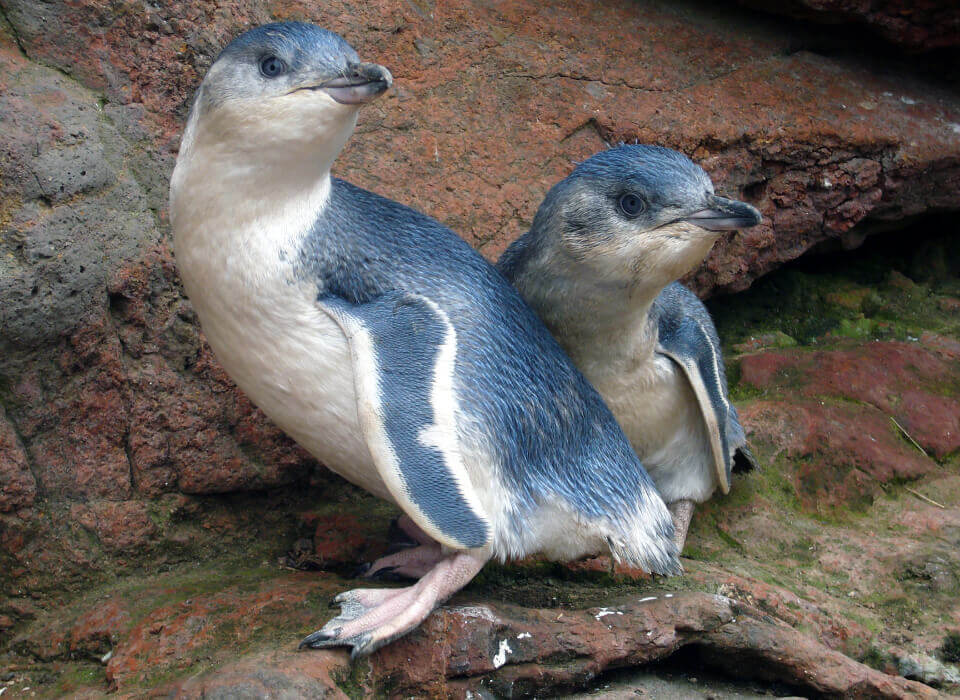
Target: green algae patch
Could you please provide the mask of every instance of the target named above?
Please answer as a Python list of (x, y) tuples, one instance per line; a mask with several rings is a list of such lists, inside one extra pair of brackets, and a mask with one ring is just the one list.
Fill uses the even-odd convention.
[(718, 296), (706, 302), (715, 321), (726, 352), (749, 350), (752, 341), (756, 347), (784, 347), (774, 340), (782, 335), (804, 346), (820, 347), (837, 340), (916, 340), (924, 330), (960, 338), (960, 316), (953, 307), (960, 294), (960, 274), (943, 262), (958, 259), (960, 252), (953, 235), (930, 239), (918, 247), (909, 234), (900, 232), (891, 235), (871, 237), (860, 249), (849, 252), (807, 256), (759, 280), (747, 291), (731, 296)]
[(960, 663), (960, 632), (951, 632), (946, 635), (942, 644), (939, 649), (939, 654), (941, 659), (946, 662), (953, 663)]
[(370, 696), (369, 688), (370, 680), (370, 665), (367, 659), (361, 657), (344, 668), (335, 669), (331, 674), (331, 678), (339, 689), (351, 700), (361, 700)]

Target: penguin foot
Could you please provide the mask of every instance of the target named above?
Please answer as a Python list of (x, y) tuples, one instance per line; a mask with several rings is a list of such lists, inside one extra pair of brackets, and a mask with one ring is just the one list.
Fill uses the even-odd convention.
[(390, 521), (388, 533), (389, 544), (385, 554), (391, 555), (406, 549), (421, 545), (436, 544), (434, 540), (428, 535), (405, 514)]
[(668, 508), (672, 516), (674, 527), (674, 542), (677, 546), (677, 552), (682, 553), (689, 527), (690, 522), (696, 505), (693, 500), (682, 499), (669, 504)]
[(339, 594), (332, 601), (341, 607), (341, 614), (330, 620), (319, 630), (303, 639), (298, 648), (323, 648), (337, 646), (352, 646), (351, 659), (366, 655), (413, 630), (440, 604), (461, 588), (479, 572), (489, 557), (463, 552), (456, 552), (443, 558), (412, 587), (397, 589), (356, 589)]
[(388, 547), (385, 554), (393, 554), (408, 548), (417, 547), (420, 543), (411, 536), (402, 528), (398, 524), (400, 517), (391, 520), (388, 531)]
[(439, 562), (444, 558), (440, 545), (434, 542), (428, 544), (414, 546), (380, 558), (373, 562), (364, 573), (363, 577), (374, 580), (392, 581), (413, 580), (419, 579), (429, 572)]
[(435, 540), (428, 535), (407, 515), (403, 514), (395, 519), (391, 522), (390, 531), (391, 538), (395, 531), (400, 533), (413, 543), (422, 545), (435, 544)]

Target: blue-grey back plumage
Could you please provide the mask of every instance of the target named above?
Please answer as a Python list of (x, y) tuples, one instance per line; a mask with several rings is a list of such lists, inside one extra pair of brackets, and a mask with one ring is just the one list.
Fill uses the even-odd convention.
[[(516, 498), (516, 527), (525, 528), (524, 520), (546, 496), (557, 495), (585, 517), (616, 519), (618, 513), (632, 512), (654, 486), (601, 398), (566, 357), (561, 348), (513, 287), (488, 263), (452, 231), (419, 212), (334, 177), (329, 204), (305, 241), (300, 257), (301, 273), (318, 280), (320, 298), (327, 296), (361, 305), (398, 289), (427, 297), (441, 307), (457, 328), (457, 388), (464, 410), (498, 440), (492, 444), (504, 478)], [(675, 566), (664, 562), (661, 571), (676, 571)]]

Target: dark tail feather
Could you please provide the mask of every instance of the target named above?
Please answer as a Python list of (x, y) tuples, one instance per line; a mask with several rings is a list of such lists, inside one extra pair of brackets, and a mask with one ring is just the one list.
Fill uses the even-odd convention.
[(760, 465), (756, 458), (747, 445), (743, 445), (736, 450), (734, 455), (732, 471), (735, 473), (744, 473), (759, 469)]

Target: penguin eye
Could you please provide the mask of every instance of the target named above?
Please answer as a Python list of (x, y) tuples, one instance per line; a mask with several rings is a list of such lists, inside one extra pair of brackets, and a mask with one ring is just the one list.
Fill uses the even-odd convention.
[(640, 214), (644, 210), (645, 205), (642, 199), (634, 194), (628, 193), (622, 195), (618, 201), (618, 207), (627, 217), (632, 218)]
[(262, 58), (259, 64), (260, 71), (262, 75), (268, 78), (273, 78), (279, 76), (286, 70), (286, 66), (284, 62), (276, 56), (271, 55)]

